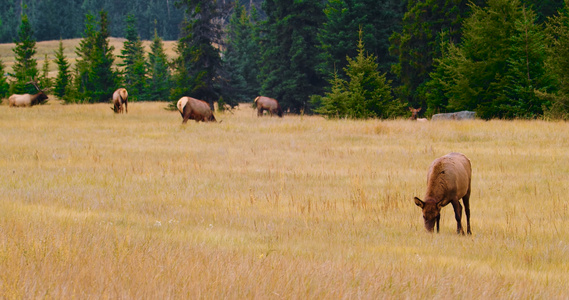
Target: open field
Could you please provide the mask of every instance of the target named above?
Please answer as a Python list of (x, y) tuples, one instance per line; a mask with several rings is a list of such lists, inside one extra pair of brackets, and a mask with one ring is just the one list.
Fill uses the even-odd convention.
[[(108, 104), (86, 105), (61, 105), (51, 100), (48, 105), (23, 108), (0, 107), (0, 298), (110, 299), (281, 299), (415, 299), (426, 298), (461, 299), (565, 299), (569, 297), (569, 204), (562, 196), (569, 195), (569, 124), (562, 122), (526, 121), (477, 121), (416, 123), (405, 120), (381, 121), (326, 120), (316, 116), (287, 116), (280, 118), (258, 118), (247, 104), (232, 113), (217, 114), (218, 124), (188, 122), (182, 127), (180, 113), (164, 110), (166, 103), (131, 103), (128, 115), (113, 115)], [(443, 208), (440, 234), (425, 233), (420, 209), (413, 204), (413, 196), (424, 197), (427, 168), (435, 158), (453, 151), (463, 152), (473, 161), (472, 236), (458, 236), (451, 206)]]
[[(59, 40), (55, 40), (53, 41), (48, 41), (36, 42), (37, 53), (34, 57), (38, 64), (37, 68), (41, 72), (45, 59), (45, 55), (48, 54), (49, 66), (49, 77), (56, 78), (58, 70), (55, 61), (55, 51), (57, 51), (59, 46)], [(0, 60), (2, 60), (4, 64), (6, 73), (11, 73), (15, 60), (13, 49), (16, 45), (13, 43), (0, 44)], [(78, 39), (72, 39), (62, 40), (65, 56), (73, 68), (78, 57), (75, 51), (82, 39), (76, 38)], [(111, 37), (109, 40), (109, 44), (114, 47), (115, 63), (121, 63), (123, 59), (117, 58), (120, 54), (126, 39), (122, 38), (115, 38)], [(176, 41), (163, 41), (165, 53), (172, 60), (176, 55), (175, 51)], [(150, 46), (152, 41), (142, 41), (146, 53), (150, 52)]]

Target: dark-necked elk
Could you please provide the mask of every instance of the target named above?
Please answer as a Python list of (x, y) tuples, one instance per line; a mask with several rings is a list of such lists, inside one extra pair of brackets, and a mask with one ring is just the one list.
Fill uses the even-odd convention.
[(410, 110), (412, 114), (409, 120), (415, 120), (419, 122), (425, 122), (428, 120), (425, 118), (418, 118), (418, 114), (421, 110), (422, 108), (415, 109), (411, 107), (409, 107), (409, 111)]
[(277, 100), (275, 99), (263, 96), (258, 96), (254, 101), (256, 105), (257, 109), (257, 113), (259, 117), (263, 115), (264, 110), (267, 110), (270, 114), (271, 116), (276, 113), (279, 117), (283, 117), (283, 112)]
[(12, 106), (17, 107), (22, 107), (31, 106), (44, 103), (48, 98), (44, 91), (40, 89), (35, 81), (31, 81), (27, 84), (32, 84), (38, 91), (38, 93), (33, 95), (29, 94), (25, 94), (21, 95), (17, 94), (14, 94), (9, 97), (9, 106), (12, 107)]
[(125, 113), (128, 113), (128, 93), (126, 89), (124, 88), (119, 88), (113, 93), (112, 100), (113, 104), (113, 108), (112, 108), (115, 113), (122, 113), (123, 111), (123, 105)]
[(182, 124), (187, 123), (188, 119), (192, 119), (197, 122), (202, 121), (207, 122), (209, 121), (216, 122), (213, 112), (207, 102), (186, 96), (179, 99), (177, 103), (177, 107), (182, 116), (183, 120)]
[(471, 189), (471, 164), (469, 159), (464, 155), (460, 153), (450, 153), (433, 161), (429, 168), (427, 178), (427, 189), (424, 200), (414, 197), (415, 204), (422, 209), (425, 227), (429, 232), (433, 232), (435, 224), (439, 233), (439, 225), (441, 208), (451, 203), (454, 209), (455, 217), (457, 224), (457, 233), (465, 235), (461, 223), (462, 211), (462, 207), (459, 201), (462, 198), (465, 210), (467, 223), (467, 233), (471, 235), (470, 220), (470, 208), (469, 204)]

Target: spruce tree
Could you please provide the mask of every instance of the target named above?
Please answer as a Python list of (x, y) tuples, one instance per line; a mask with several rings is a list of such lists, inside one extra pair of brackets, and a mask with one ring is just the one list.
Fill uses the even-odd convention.
[(42, 68), (42, 71), (39, 77), (39, 86), (43, 89), (50, 89), (53, 85), (53, 81), (49, 76), (49, 63), (48, 54), (45, 54), (44, 61)]
[(174, 62), (176, 73), (176, 83), (179, 87), (173, 90), (172, 97), (175, 103), (180, 96), (191, 96), (208, 102), (213, 109), (213, 101), (217, 101), (221, 95), (215, 84), (216, 79), (221, 71), (221, 60), (219, 48), (213, 45), (222, 45), (222, 30), (221, 26), (222, 20), (222, 11), (226, 8), (218, 5), (217, 1), (199, 0), (182, 0), (178, 2), (179, 8), (185, 8), (186, 18), (182, 25), (182, 35), (178, 42), (177, 49), (179, 56)]
[(125, 68), (123, 69), (125, 87), (129, 93), (129, 99), (136, 100), (145, 97), (147, 92), (146, 71), (146, 62), (144, 56), (144, 50), (140, 39), (136, 29), (136, 20), (132, 14), (127, 15), (126, 41), (119, 57), (123, 59), (123, 63), (118, 65)]
[(87, 14), (85, 17), (85, 28), (83, 37), (75, 51), (78, 57), (76, 61), (75, 68), (76, 77), (74, 75), (74, 87), (75, 95), (68, 101), (79, 102), (91, 102), (92, 96), (92, 92), (94, 88), (92, 81), (90, 79), (91, 68), (95, 45), (97, 32), (96, 29), (96, 22), (93, 15)]
[(39, 73), (37, 66), (37, 62), (34, 56), (36, 53), (36, 42), (33, 36), (33, 30), (26, 14), (24, 14), (19, 28), (18, 37), (15, 43), (15, 48), (12, 49), (15, 55), (15, 62), (13, 66), (13, 74), (9, 74), (16, 79), (11, 86), (11, 94), (18, 94), (29, 93), (31, 94), (38, 93), (34, 86), (27, 83), (32, 80), (36, 80)]
[(114, 69), (113, 69), (114, 57), (113, 53), (114, 47), (109, 45), (109, 37), (110, 37), (108, 20), (106, 11), (101, 11), (100, 14), (99, 30), (95, 36), (95, 42), (93, 54), (91, 62), (91, 71), (89, 80), (93, 83), (92, 101), (97, 102), (107, 102), (111, 98), (114, 91), (118, 86), (119, 82), (118, 72)]
[(170, 83), (171, 77), (167, 57), (164, 51), (162, 39), (158, 35), (156, 29), (154, 33), (154, 38), (150, 47), (150, 52), (148, 55), (148, 71), (149, 75), (148, 82), (148, 100), (160, 100), (164, 101), (168, 99), (170, 91)]
[(235, 102), (252, 102), (259, 93), (260, 86), (257, 80), (259, 69), (260, 53), (258, 41), (256, 34), (257, 30), (253, 20), (255, 17), (256, 11), (254, 7), (252, 9), (252, 15), (249, 15), (245, 9), (245, 6), (236, 4), (235, 8), (229, 23), (227, 37), (227, 47), (224, 53), (223, 60), (224, 68), (228, 75), (229, 87), (232, 96)]
[(9, 95), (9, 85), (7, 81), (7, 77), (5, 75), (5, 66), (3, 62), (0, 57), (0, 99), (5, 98)]
[(260, 74), (261, 94), (278, 99), (284, 111), (289, 110), (294, 113), (299, 113), (309, 110), (308, 103), (310, 96), (321, 93), (325, 81), (317, 70), (319, 49), (318, 48), (317, 30), (324, 20), (323, 6), (322, 1), (316, 0), (297, 1), (277, 0), (265, 0), (263, 8), (267, 15), (267, 19), (260, 25), (264, 35), (261, 39), (262, 47), (262, 53)]
[(56, 60), (56, 64), (58, 69), (58, 73), (55, 80), (54, 89), (54, 94), (62, 99), (67, 99), (67, 91), (71, 82), (70, 65), (67, 59), (64, 54), (63, 42), (60, 40), (58, 49), (54, 52)]

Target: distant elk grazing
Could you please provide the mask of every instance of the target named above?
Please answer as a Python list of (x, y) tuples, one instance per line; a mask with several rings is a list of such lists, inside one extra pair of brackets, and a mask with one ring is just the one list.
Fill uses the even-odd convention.
[(281, 107), (276, 99), (271, 98), (263, 96), (258, 96), (254, 101), (256, 105), (257, 109), (257, 113), (258, 117), (262, 116), (265, 109), (266, 110), (267, 110), (271, 116), (275, 114), (276, 114), (280, 117), (284, 116), (283, 115), (283, 112)]
[(466, 215), (467, 227), (467, 233), (471, 235), (470, 218), (470, 207), (469, 203), (471, 191), (471, 162), (466, 156), (460, 153), (451, 153), (434, 160), (429, 168), (427, 176), (427, 188), (424, 201), (414, 196), (414, 203), (422, 209), (425, 228), (432, 233), (436, 224), (437, 233), (439, 230), (440, 214), (441, 208), (451, 203), (454, 209), (455, 217), (457, 224), (457, 233), (465, 235), (461, 223), (462, 211), (462, 207), (459, 201), (462, 197)]
[(17, 94), (14, 94), (9, 97), (9, 107), (23, 107), (32, 106), (45, 103), (47, 101), (48, 97), (43, 90), (40, 89), (35, 81), (31, 81), (26, 84), (32, 84), (38, 91), (38, 93), (33, 95), (29, 94), (25, 94), (21, 95)]
[(180, 98), (177, 104), (178, 111), (180, 112), (183, 119), (182, 124), (186, 124), (189, 119), (193, 119), (197, 122), (201, 121), (206, 122), (212, 121), (213, 122), (217, 122), (209, 105), (207, 102), (193, 98), (187, 96)]
[(421, 110), (422, 108), (415, 109), (411, 107), (409, 107), (409, 111), (410, 110), (412, 114), (409, 120), (415, 120), (419, 122), (425, 122), (428, 120), (425, 118), (418, 118), (418, 114)]
[(124, 88), (118, 88), (113, 94), (112, 98), (113, 106), (112, 108), (115, 113), (122, 113), (123, 111), (123, 105), (125, 113), (128, 113), (128, 93), (126, 89)]

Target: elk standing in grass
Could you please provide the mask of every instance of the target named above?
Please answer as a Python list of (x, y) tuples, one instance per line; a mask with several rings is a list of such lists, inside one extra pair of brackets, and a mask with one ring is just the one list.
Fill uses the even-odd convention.
[(415, 109), (411, 107), (409, 107), (409, 111), (410, 110), (412, 114), (409, 120), (415, 120), (419, 122), (425, 122), (428, 120), (425, 118), (418, 118), (418, 114), (421, 110), (422, 108)]
[(44, 103), (47, 101), (48, 97), (43, 90), (40, 89), (35, 81), (31, 81), (27, 84), (32, 84), (38, 91), (38, 93), (33, 95), (29, 94), (25, 94), (21, 95), (17, 94), (14, 94), (9, 97), (9, 107), (24, 107), (31, 106)]
[(208, 103), (204, 101), (189, 97), (181, 97), (177, 103), (177, 107), (182, 116), (183, 120), (182, 124), (187, 123), (188, 119), (193, 119), (197, 122), (201, 121), (208, 122), (208, 121), (217, 122), (210, 107)]
[(470, 209), (469, 202), (471, 190), (471, 164), (469, 159), (464, 155), (460, 153), (451, 153), (434, 160), (429, 169), (427, 179), (427, 188), (424, 201), (414, 196), (415, 204), (422, 209), (425, 227), (429, 232), (433, 232), (435, 224), (439, 233), (440, 209), (452, 202), (457, 223), (457, 233), (465, 235), (461, 223), (462, 211), (462, 207), (459, 201), (462, 198), (465, 210), (467, 223), (467, 233), (471, 235), (470, 220)]
[(263, 115), (263, 111), (265, 110), (269, 111), (270, 115), (276, 114), (280, 117), (284, 116), (283, 115), (283, 112), (277, 100), (275, 99), (263, 96), (258, 96), (254, 101), (256, 105), (258, 114), (259, 117)]
[(124, 88), (119, 88), (114, 92), (112, 97), (113, 105), (113, 109), (115, 113), (122, 113), (123, 111), (123, 104), (125, 113), (128, 113), (128, 93), (126, 89)]

